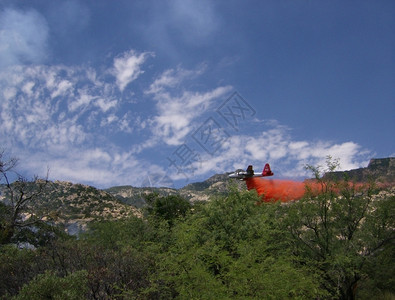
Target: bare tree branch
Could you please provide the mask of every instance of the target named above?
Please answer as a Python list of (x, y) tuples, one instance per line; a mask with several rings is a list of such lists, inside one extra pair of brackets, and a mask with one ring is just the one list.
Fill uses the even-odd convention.
[[(3, 216), (4, 219), (0, 225), (0, 231), (6, 232), (4, 233), (1, 243), (9, 243), (14, 235), (17, 228), (21, 228), (31, 226), (41, 221), (43, 217), (32, 214), (26, 219), (22, 218), (24, 213), (29, 213), (30, 207), (28, 206), (34, 205), (35, 201), (38, 201), (43, 193), (49, 182), (48, 180), (49, 168), (47, 171), (46, 177), (42, 179), (36, 176), (30, 181), (16, 172), (15, 169), (18, 160), (15, 158), (5, 159), (4, 151), (0, 151), (0, 183), (3, 179), (5, 183), (5, 197), (8, 201), (5, 203), (9, 207), (7, 215)], [(9, 175), (7, 175), (12, 172), (14, 173), (19, 177), (13, 182), (11, 182)]]

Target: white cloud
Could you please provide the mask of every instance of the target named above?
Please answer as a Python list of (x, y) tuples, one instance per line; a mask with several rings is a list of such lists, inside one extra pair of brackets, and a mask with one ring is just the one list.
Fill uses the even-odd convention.
[(156, 98), (158, 99), (156, 107), (159, 114), (152, 119), (152, 131), (155, 137), (162, 139), (167, 145), (179, 145), (183, 143), (186, 137), (193, 130), (193, 122), (205, 113), (206, 113), (212, 102), (222, 96), (226, 95), (231, 89), (228, 85), (224, 87), (219, 87), (211, 91), (202, 93), (194, 92), (185, 92), (180, 96), (176, 96), (172, 97), (164, 93), (160, 96), (156, 94)]
[[(359, 145), (353, 142), (333, 143), (326, 141), (321, 141), (315, 142), (294, 140), (290, 134), (288, 128), (276, 122), (263, 122), (261, 132), (254, 135), (243, 135), (237, 134), (230, 137), (214, 155), (210, 155), (200, 149), (201, 160), (188, 167), (194, 170), (193, 176), (197, 177), (202, 176), (207, 176), (207, 174), (221, 173), (241, 168), (246, 168), (248, 164), (253, 164), (256, 170), (260, 170), (267, 162), (271, 164), (273, 172), (277, 178), (285, 177), (292, 178), (302, 178), (311, 177), (312, 174), (305, 170), (306, 164), (316, 166), (320, 165), (325, 167), (327, 156), (330, 155), (335, 159), (340, 159), (340, 170), (347, 170), (362, 167), (366, 167), (371, 155), (369, 151), (365, 150)], [(172, 172), (171, 176), (174, 180), (179, 179), (185, 179), (185, 175), (172, 168)]]
[(12, 65), (16, 65), (22, 63), (40, 63), (46, 60), (48, 53), (47, 49), (48, 25), (44, 17), (34, 10), (22, 11), (11, 9), (6, 9), (0, 13), (0, 67), (4, 67)]
[[(194, 125), (194, 121), (206, 113), (214, 101), (230, 92), (231, 86), (221, 86), (207, 92), (193, 92), (180, 87), (186, 81), (199, 76), (204, 72), (205, 66), (202, 65), (194, 70), (186, 70), (179, 67), (176, 69), (170, 69), (163, 72), (158, 78), (154, 80), (145, 94), (152, 95), (156, 103), (157, 115), (150, 119), (151, 129), (155, 140), (164, 141), (166, 144), (175, 146), (183, 143), (186, 137), (191, 131)], [(146, 145), (154, 146), (153, 142)]]
[[(321, 141), (313, 142), (305, 140), (295, 140), (291, 135), (291, 130), (275, 120), (254, 120), (255, 133), (257, 126), (262, 126), (262, 131), (253, 135), (247, 135), (235, 134), (222, 144), (221, 149), (216, 152), (214, 156), (207, 154), (204, 149), (200, 149), (201, 160), (194, 163), (189, 167), (195, 170), (193, 176), (203, 176), (209, 174), (225, 172), (237, 168), (243, 168), (250, 164), (256, 165), (257, 170), (267, 162), (270, 162), (275, 169), (275, 173), (281, 177), (306, 177), (310, 176), (304, 168), (306, 164), (316, 165), (325, 163), (326, 157), (330, 155), (340, 159), (341, 170), (365, 166), (369, 153), (354, 142), (333, 143), (328, 141)], [(199, 124), (197, 120), (203, 121), (202, 117), (207, 115), (215, 100), (230, 92), (231, 87), (227, 86), (221, 87), (205, 92), (194, 92), (181, 88), (188, 85), (184, 82), (191, 78), (196, 78), (204, 72), (200, 70), (185, 70), (179, 67), (164, 72), (155, 80), (145, 92), (146, 96), (151, 94), (156, 102), (157, 115), (150, 119), (149, 127), (153, 135), (153, 139), (138, 148), (137, 152), (149, 147), (156, 147), (161, 140), (171, 146), (178, 146), (189, 141), (188, 136)], [(170, 173), (173, 180), (185, 179), (185, 175), (175, 168), (171, 168)]]
[(28, 82), (22, 87), (22, 91), (28, 96), (32, 96), (32, 88), (34, 87), (35, 83), (31, 81), (29, 82)]
[(149, 44), (155, 41), (155, 47), (161, 49), (168, 55), (177, 58), (179, 51), (178, 45), (183, 44), (191, 45), (196, 47), (200, 47), (205, 44), (209, 44), (220, 30), (221, 20), (221, 16), (215, 12), (215, 5), (213, 1), (205, 0), (198, 1), (182, 0), (174, 1), (160, 1), (156, 3), (155, 7), (147, 14), (148, 22), (144, 22), (144, 36)]
[(86, 107), (90, 105), (92, 101), (97, 97), (92, 95), (87, 91), (83, 90), (79, 90), (79, 96), (76, 100), (69, 103), (69, 111), (74, 112), (78, 109), (79, 111), (81, 108), (82, 107)]
[(164, 173), (163, 168), (141, 159), (134, 156), (131, 153), (109, 146), (105, 148), (69, 148), (67, 152), (49, 154), (40, 152), (19, 152), (18, 156), (22, 158), (20, 161), (20, 166), (24, 172), (34, 170), (40, 176), (45, 176), (48, 167), (50, 180), (61, 180), (89, 184), (102, 188), (118, 185), (127, 185), (140, 186), (144, 178), (153, 170)]
[[(140, 157), (135, 157), (131, 149), (123, 150), (117, 147), (112, 135), (119, 133), (133, 133), (132, 112), (124, 111), (120, 105), (122, 98), (115, 84), (107, 83), (89, 67), (74, 67), (33, 65), (31, 66), (13, 66), (0, 71), (0, 137), (4, 148), (9, 149), (20, 158), (23, 174), (39, 173), (45, 175), (46, 166), (50, 166), (52, 179), (66, 180), (89, 183), (103, 187), (118, 184), (140, 184), (142, 179), (135, 176), (136, 171), (142, 176), (146, 176), (147, 170), (151, 165)], [(158, 165), (157, 170), (163, 171)], [(139, 122), (146, 123), (145, 119)]]
[(114, 114), (110, 114), (112, 115), (107, 116), (107, 118), (103, 119), (101, 122), (101, 127), (106, 126), (117, 121), (118, 119), (118, 117)]
[[(216, 115), (215, 109), (231, 91), (230, 85), (196, 90), (196, 79), (204, 73), (204, 65), (192, 70), (185, 70), (180, 67), (165, 71), (153, 81), (143, 93), (153, 103), (149, 117), (130, 110), (141, 103), (124, 99), (125, 95), (120, 92), (141, 73), (140, 66), (145, 58), (138, 62), (140, 56), (149, 55), (129, 53), (119, 58), (134, 71), (122, 74), (122, 67), (118, 71), (119, 79), (116, 83), (106, 82), (108, 71), (98, 75), (91, 67), (47, 66), (43, 65), (21, 66), (10, 66), (0, 71), (0, 139), (3, 147), (14, 150), (14, 154), (20, 157), (25, 170), (36, 173), (41, 167), (44, 173), (47, 165), (51, 168), (51, 178), (94, 184), (102, 187), (121, 184), (139, 184), (147, 172), (170, 173), (173, 179), (183, 179), (184, 175), (174, 169), (166, 170), (144, 159), (144, 151), (165, 145), (176, 147), (190, 141), (189, 135), (209, 116)], [(242, 130), (230, 137), (213, 156), (201, 151), (202, 160), (195, 163), (196, 170), (194, 176), (208, 176), (253, 164), (257, 170), (269, 161), (277, 176), (295, 177), (308, 175), (302, 167), (306, 164), (324, 164), (327, 154), (339, 159), (343, 170), (366, 166), (370, 153), (352, 141), (341, 142), (296, 140), (291, 136), (288, 128), (274, 121), (252, 120), (255, 134), (241, 134)], [(125, 137), (138, 140), (122, 149)], [(193, 79), (193, 84), (187, 81)]]
[(107, 84), (98, 79), (94, 71), (89, 68), (33, 65), (8, 67), (0, 72), (0, 121), (2, 125), (0, 129), (0, 135), (2, 142), (2, 147), (15, 148), (17, 144), (35, 151), (41, 151), (49, 154), (64, 151), (66, 152), (75, 147), (81, 147), (88, 142), (93, 143), (97, 138), (92, 137), (97, 135), (96, 130), (102, 123), (109, 124), (118, 120), (120, 113), (122, 122), (119, 126), (114, 126), (113, 131), (129, 130), (127, 120), (123, 119), (126, 113), (116, 111), (119, 101), (113, 89), (109, 88)]
[(186, 70), (178, 66), (176, 69), (169, 69), (165, 71), (157, 78), (153, 82), (145, 93), (148, 94), (152, 94), (157, 95), (164, 91), (165, 89), (170, 88), (174, 88), (181, 84), (184, 80), (195, 78), (203, 73), (206, 67), (203, 63), (200, 67), (194, 70)]
[(116, 107), (116, 106), (118, 103), (118, 101), (116, 100), (107, 99), (103, 98), (99, 98), (96, 102), (95, 105), (101, 109), (104, 113), (111, 109), (112, 108)]
[(50, 98), (54, 98), (66, 95), (73, 87), (73, 83), (67, 80), (61, 80), (56, 86), (56, 87), (52, 92), (50, 96), (52, 97)]
[(185, 0), (177, 0), (171, 2), (170, 9), (174, 18), (170, 19), (179, 26), (179, 30), (183, 33), (185, 39), (190, 42), (196, 43), (196, 40), (201, 41), (208, 38), (211, 35), (219, 28), (219, 16), (215, 14), (212, 2), (205, 0), (201, 1)]
[(114, 59), (114, 64), (113, 68), (112, 73), (116, 78), (116, 82), (120, 90), (123, 91), (128, 84), (135, 80), (138, 76), (144, 72), (141, 68), (141, 65), (145, 62), (148, 57), (154, 55), (151, 53), (145, 52), (138, 54), (133, 50), (124, 53), (120, 56)]

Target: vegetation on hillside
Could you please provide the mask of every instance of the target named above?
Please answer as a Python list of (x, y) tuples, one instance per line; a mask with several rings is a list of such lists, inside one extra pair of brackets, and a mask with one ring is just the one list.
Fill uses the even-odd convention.
[[(140, 217), (129, 215), (117, 220), (100, 220), (90, 223), (89, 230), (77, 238), (62, 233), (49, 224), (41, 230), (48, 233), (44, 242), (33, 249), (25, 248), (19, 249), (9, 240), (4, 240), (0, 246), (0, 298), (8, 299), (256, 299), (392, 299), (395, 294), (395, 256), (394, 233), (395, 189), (379, 190), (372, 184), (360, 186), (347, 182), (318, 177), (322, 189), (320, 194), (307, 194), (301, 201), (284, 204), (276, 202), (262, 204), (254, 191), (240, 191), (236, 188), (230, 189), (228, 195), (218, 195), (207, 202), (191, 204), (180, 196), (151, 194), (146, 197), (147, 206)], [(1, 208), (1, 231), (5, 231), (8, 209), (4, 203)]]

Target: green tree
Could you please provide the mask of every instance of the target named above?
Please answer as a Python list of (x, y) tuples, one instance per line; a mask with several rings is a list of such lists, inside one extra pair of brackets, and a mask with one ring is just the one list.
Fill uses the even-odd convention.
[(77, 300), (86, 299), (88, 294), (87, 283), (87, 272), (83, 270), (82, 271), (78, 271), (64, 277), (60, 277), (53, 273), (47, 272), (39, 275), (22, 288), (19, 294), (12, 299), (19, 300), (32, 300), (53, 299), (64, 300), (62, 299)]
[(38, 254), (28, 249), (18, 249), (12, 245), (3, 245), (0, 249), (0, 297), (7, 295), (11, 296), (16, 295), (22, 286), (28, 282), (35, 276), (37, 271), (39, 271)]
[(364, 251), (362, 253), (365, 258), (362, 268), (361, 276), (356, 293), (358, 299), (366, 299), (379, 298), (386, 299), (386, 294), (388, 299), (393, 299), (395, 294), (395, 236), (394, 232), (395, 224), (395, 190), (393, 187), (390, 191), (381, 190), (378, 195), (373, 195), (372, 209), (363, 221), (359, 235), (359, 238), (365, 242)]
[[(380, 262), (381, 253), (394, 242), (394, 201), (389, 199), (383, 199), (375, 201), (375, 190), (374, 185), (363, 186), (346, 181), (333, 181), (327, 176), (323, 177), (319, 176), (319, 168), (311, 168), (315, 173), (317, 182), (321, 188), (320, 194), (310, 193), (299, 201), (291, 205), (287, 206), (286, 217), (283, 224), (287, 227), (291, 237), (293, 251), (300, 264), (307, 265), (318, 275), (323, 279), (322, 285), (329, 294), (331, 299), (335, 298), (342, 299), (354, 299), (357, 287), (362, 278), (371, 276), (367, 273), (367, 266), (373, 261)], [(335, 165), (328, 164), (331, 171)], [(376, 268), (386, 268), (382, 264)]]
[(148, 205), (146, 209), (149, 215), (155, 218), (167, 221), (171, 226), (176, 219), (185, 217), (191, 208), (191, 204), (185, 199), (179, 195), (175, 195), (161, 196), (156, 193), (152, 193), (147, 195), (145, 199)]
[(168, 252), (164, 253), (159, 261), (158, 272), (154, 275), (152, 281), (156, 283), (151, 287), (150, 292), (155, 292), (159, 294), (182, 299), (278, 299), (313, 298), (326, 293), (320, 290), (316, 277), (310, 275), (309, 270), (301, 265), (294, 264), (283, 233), (278, 230), (278, 224), (281, 214), (281, 206), (277, 204), (257, 205), (259, 199), (255, 192), (239, 192), (233, 189), (227, 197), (219, 197), (196, 210), (183, 221), (178, 222), (173, 226), (174, 241)]
[(171, 241), (171, 232), (167, 221), (163, 220), (157, 220), (153, 223), (137, 217), (132, 217), (123, 220), (100, 222), (91, 225), (89, 232), (81, 237), (82, 241), (88, 245), (90, 253), (88, 261), (83, 263), (89, 272), (89, 284), (92, 295), (96, 295), (99, 291), (110, 298), (121, 297), (134, 299), (143, 297), (143, 291), (149, 287), (150, 283), (149, 279), (150, 275), (156, 271), (156, 264), (159, 259), (158, 254), (166, 252)]

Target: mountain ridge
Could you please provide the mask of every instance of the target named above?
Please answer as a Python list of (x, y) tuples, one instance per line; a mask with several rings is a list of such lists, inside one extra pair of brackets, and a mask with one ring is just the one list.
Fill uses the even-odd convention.
[[(72, 233), (81, 231), (89, 222), (101, 220), (120, 219), (133, 215), (142, 216), (142, 208), (146, 206), (145, 197), (151, 193), (156, 193), (162, 196), (179, 195), (192, 203), (209, 200), (217, 195), (226, 195), (232, 187), (241, 190), (247, 189), (244, 181), (234, 180), (228, 177), (228, 173), (216, 174), (201, 182), (191, 183), (179, 189), (164, 187), (135, 187), (127, 185), (110, 187), (106, 189), (98, 189), (91, 186), (63, 181), (50, 181), (46, 190), (35, 202), (30, 204), (34, 211), (50, 217), (53, 222), (63, 224), (67, 232)], [(373, 180), (395, 186), (395, 157), (371, 159), (367, 167), (346, 171), (338, 171), (325, 174), (324, 178), (328, 176), (338, 179), (348, 178), (353, 181), (366, 182)], [(7, 188), (4, 184), (0, 186), (0, 201), (7, 205)]]
[[(246, 189), (244, 181), (233, 180), (228, 177), (228, 172), (221, 174), (216, 174), (201, 182), (191, 183), (179, 189), (158, 187), (141, 187), (123, 186), (122, 193), (117, 193), (117, 187), (112, 187), (105, 190), (121, 201), (127, 203), (140, 207), (144, 206), (144, 201), (143, 194), (150, 192), (156, 192), (161, 195), (166, 195), (179, 194), (186, 199), (192, 202), (199, 201), (208, 201), (210, 197), (216, 194), (226, 194), (230, 186), (235, 186), (242, 191)], [(329, 178), (342, 179), (347, 178), (352, 181), (367, 182), (373, 180), (382, 183), (388, 183), (395, 186), (395, 157), (390, 157), (386, 158), (372, 158), (367, 167), (344, 171), (327, 172), (323, 178)]]
[(324, 177), (332, 176), (334, 178), (339, 179), (343, 179), (345, 177), (350, 180), (359, 182), (363, 182), (376, 181), (374, 182), (393, 184), (395, 183), (395, 157), (390, 157), (386, 158), (372, 158), (369, 162), (367, 167), (354, 169), (345, 171), (336, 171), (327, 173)]
[[(46, 181), (45, 186), (42, 191), (24, 205), (22, 217), (27, 218), (32, 215), (41, 216), (42, 221), (64, 226), (65, 232), (73, 235), (85, 230), (86, 226), (93, 221), (122, 219), (132, 215), (142, 216), (140, 210), (133, 206), (119, 201), (116, 197), (109, 193), (91, 186), (82, 184), (55, 180), (57, 181)], [(10, 205), (10, 191), (4, 183), (0, 187), (0, 202), (6, 205)], [(34, 190), (34, 182), (27, 182), (24, 189), (25, 195), (21, 195), (18, 189), (14, 191), (14, 198), (16, 193), (17, 197), (29, 197), (29, 193)], [(10, 188), (15, 188), (12, 183)]]

